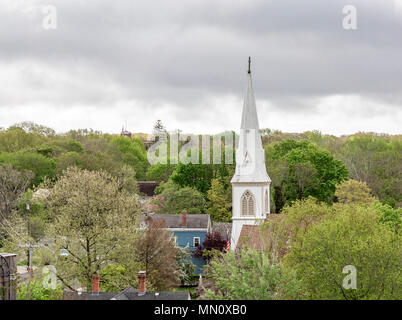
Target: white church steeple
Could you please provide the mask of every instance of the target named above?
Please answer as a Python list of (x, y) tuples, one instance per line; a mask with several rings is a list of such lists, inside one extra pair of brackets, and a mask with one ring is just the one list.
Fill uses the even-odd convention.
[(232, 250), (235, 250), (241, 230), (243, 225), (255, 225), (266, 218), (266, 214), (270, 214), (270, 179), (266, 171), (264, 150), (262, 147), (261, 137), (259, 131), (258, 119), (252, 83), (251, 71), (250, 67), (251, 61), (249, 57), (249, 67), (247, 77), (247, 87), (243, 107), (239, 141), (238, 147), (236, 151), (236, 166), (235, 173), (231, 181), (232, 185), (232, 229), (231, 244)]

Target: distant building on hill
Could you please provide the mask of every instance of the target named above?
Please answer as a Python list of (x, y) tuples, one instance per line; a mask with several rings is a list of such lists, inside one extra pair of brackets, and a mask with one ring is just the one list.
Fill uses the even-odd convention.
[(125, 129), (123, 125), (122, 130), (120, 134), (121, 136), (125, 136), (131, 138), (132, 136), (131, 132), (128, 131), (126, 127)]

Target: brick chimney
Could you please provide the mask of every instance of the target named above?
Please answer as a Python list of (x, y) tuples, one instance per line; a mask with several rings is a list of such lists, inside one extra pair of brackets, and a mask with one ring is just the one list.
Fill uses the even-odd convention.
[(139, 285), (138, 288), (138, 294), (140, 295), (144, 295), (146, 292), (146, 271), (139, 271), (138, 274)]
[(93, 293), (98, 294), (99, 294), (99, 290), (100, 276), (96, 274), (93, 274), (92, 278), (93, 282)]
[(184, 209), (182, 212), (182, 224), (180, 224), (184, 227), (188, 226), (187, 225), (187, 213)]

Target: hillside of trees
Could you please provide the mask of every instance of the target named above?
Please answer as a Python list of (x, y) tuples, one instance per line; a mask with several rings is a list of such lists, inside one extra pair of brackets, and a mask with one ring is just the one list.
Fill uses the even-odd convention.
[[(192, 276), (191, 266), (181, 264), (188, 253), (177, 251), (170, 239), (158, 226), (153, 226), (146, 235), (138, 233), (139, 217), (143, 211), (176, 214), (185, 210), (189, 213), (209, 213), (213, 222), (231, 222), (231, 180), (236, 164), (186, 164), (182, 163), (150, 164), (147, 158), (147, 134), (134, 134), (130, 137), (84, 129), (57, 134), (53, 129), (25, 121), (0, 131), (0, 250), (19, 253), (20, 263), (25, 263), (27, 243), (35, 247), (34, 264), (38, 266), (55, 265), (58, 271), (58, 281), (63, 288), (75, 289), (78, 282), (89, 290), (92, 273), (101, 274), (103, 289), (113, 291), (122, 290), (128, 285), (137, 286), (135, 274), (147, 266), (150, 277), (150, 289), (167, 290)], [(271, 212), (281, 214), (286, 227), (267, 224), (266, 228), (275, 228), (279, 239), (291, 239), (292, 249), (288, 252), (282, 243), (268, 244), (277, 248), (276, 252), (286, 252), (285, 256), (261, 256), (261, 252), (247, 251), (237, 257), (230, 254), (210, 259), (207, 279), (213, 286), (200, 293), (203, 298), (244, 299), (248, 286), (239, 268), (257, 268), (266, 282), (259, 282), (259, 292), (250, 292), (249, 297), (260, 298), (373, 298), (363, 290), (356, 296), (341, 295), (342, 291), (331, 289), (331, 278), (325, 279), (327, 286), (317, 293), (315, 287), (329, 261), (335, 261), (339, 267), (346, 262), (336, 255), (343, 250), (362, 263), (361, 268), (368, 271), (363, 289), (375, 286), (387, 286), (385, 293), (378, 293), (380, 297), (397, 298), (401, 288), (388, 287), (390, 282), (400, 280), (400, 272), (391, 273), (400, 263), (402, 200), (402, 135), (363, 133), (338, 137), (317, 132), (287, 133), (262, 129), (261, 134), (265, 151), (267, 171), (271, 178)], [(144, 204), (139, 203), (137, 182), (145, 180), (160, 181), (154, 197)], [(144, 251), (131, 248), (146, 248), (158, 251), (162, 242), (164, 246), (163, 255), (157, 255), (158, 261), (144, 260)], [(378, 267), (379, 272), (386, 269), (390, 278), (383, 277), (374, 284), (370, 282), (370, 272)], [(162, 122), (158, 122), (152, 131), (157, 134), (165, 132)], [(353, 235), (364, 235), (360, 242), (348, 247)], [(390, 263), (383, 269), (371, 264), (377, 259)], [(240, 259), (235, 268), (224, 267), (233, 263), (232, 259)], [(226, 288), (222, 279), (238, 286)], [(269, 264), (269, 268), (262, 270), (258, 263)], [(233, 154), (233, 148), (229, 147), (221, 151)], [(21, 292), (25, 298), (29, 288), (23, 287)], [(61, 251), (69, 253), (66, 257), (59, 257)], [(295, 230), (283, 236), (283, 230)], [(325, 245), (339, 251), (327, 251)], [(260, 295), (266, 285), (268, 291)], [(305, 230), (300, 233), (300, 222)], [(168, 265), (159, 261), (171, 261)]]

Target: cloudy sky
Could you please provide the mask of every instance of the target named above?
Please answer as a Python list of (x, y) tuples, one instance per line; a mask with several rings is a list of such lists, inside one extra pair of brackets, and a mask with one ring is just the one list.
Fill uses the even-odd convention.
[[(242, 102), (245, 87), (248, 55), (252, 57), (253, 80), (261, 127), (293, 132), (316, 130), (337, 135), (366, 131), (401, 134), (402, 120), (402, 0), (302, 0), (145, 0), (42, 0), (0, 0), (0, 126), (5, 128), (17, 122), (31, 121), (51, 127), (60, 132), (81, 128), (89, 128), (117, 134), (125, 122), (131, 132), (150, 132), (155, 121), (160, 118), (169, 130), (180, 129), (186, 132), (201, 133), (215, 133), (225, 130), (239, 130)], [(343, 29), (344, 5), (355, 5), (357, 12), (357, 30)], [(47, 29), (51, 24), (49, 5), (57, 10), (57, 29)]]

